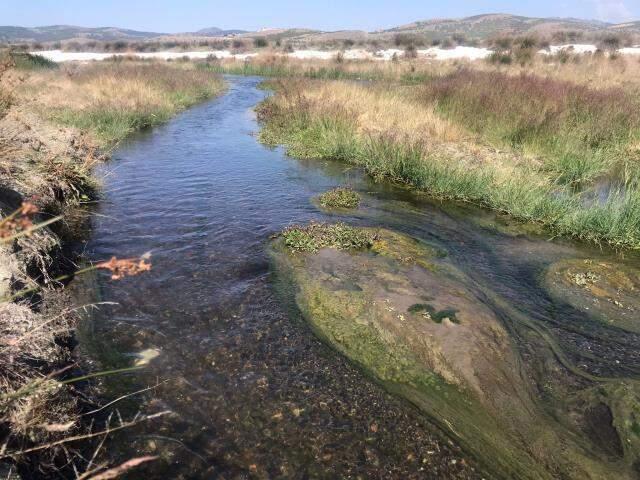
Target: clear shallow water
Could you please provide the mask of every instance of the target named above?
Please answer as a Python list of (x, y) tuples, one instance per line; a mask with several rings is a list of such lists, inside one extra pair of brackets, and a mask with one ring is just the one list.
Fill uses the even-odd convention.
[(505, 227), (496, 229), (495, 215), (472, 209), (437, 205), (386, 183), (375, 184), (366, 176), (341, 164), (287, 158), (280, 149), (270, 150), (257, 142), (254, 135), (258, 129), (252, 109), (266, 94), (256, 87), (260, 79), (230, 77), (228, 94), (185, 112), (166, 125), (134, 137), (119, 149), (105, 171), (105, 198), (99, 208), (87, 254), (93, 260), (152, 253), (153, 272), (118, 282), (98, 278), (99, 299), (118, 304), (102, 307), (88, 323), (80, 343), (101, 369), (131, 365), (136, 352), (153, 349), (160, 353), (144, 370), (104, 382), (108, 399), (149, 386), (159, 386), (120, 405), (123, 410), (151, 412), (168, 409), (175, 414), (115, 437), (114, 451), (122, 460), (141, 453), (159, 453), (161, 460), (134, 473), (131, 478), (242, 478), (246, 475), (295, 478), (348, 476), (383, 477), (479, 478), (475, 461), (438, 433), (436, 427), (404, 401), (393, 398), (325, 346), (315, 340), (295, 310), (284, 304), (272, 287), (266, 246), (270, 236), (291, 223), (336, 219), (316, 209), (309, 199), (333, 186), (348, 183), (364, 195), (364, 207), (351, 215), (337, 217), (350, 223), (387, 226), (424, 239), (447, 250), (452, 261), (477, 283), (479, 295), (498, 296), (512, 308), (547, 326), (572, 362), (593, 375), (636, 377), (640, 369), (639, 336), (595, 323), (569, 307), (552, 301), (538, 285), (544, 268), (562, 258), (608, 256), (601, 252), (535, 237), (505, 233)]

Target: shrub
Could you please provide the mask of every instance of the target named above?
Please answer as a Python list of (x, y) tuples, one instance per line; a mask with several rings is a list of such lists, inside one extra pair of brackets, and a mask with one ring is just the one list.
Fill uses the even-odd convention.
[(487, 59), (488, 62), (494, 64), (499, 64), (508, 65), (512, 63), (512, 58), (510, 53), (498, 52), (492, 52)]
[(404, 53), (404, 57), (408, 59), (413, 59), (417, 58), (418, 55), (416, 47), (413, 45), (407, 45), (405, 48)]
[(259, 48), (264, 48), (268, 46), (268, 42), (266, 38), (262, 37), (255, 37), (253, 41), (254, 47)]

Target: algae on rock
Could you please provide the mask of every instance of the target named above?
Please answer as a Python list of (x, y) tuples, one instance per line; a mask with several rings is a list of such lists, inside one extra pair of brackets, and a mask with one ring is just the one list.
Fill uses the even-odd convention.
[(546, 287), (553, 297), (565, 302), (596, 319), (631, 332), (640, 333), (640, 271), (625, 266), (603, 261), (596, 261), (588, 259), (572, 259), (558, 262), (552, 265), (547, 271), (544, 281)]
[[(581, 434), (578, 428), (554, 417), (539, 399), (534, 382), (528, 376), (512, 336), (509, 323), (496, 313), (482, 290), (451, 264), (440, 250), (408, 236), (386, 230), (360, 229), (363, 234), (376, 232), (370, 245), (351, 249), (328, 245), (306, 250), (293, 249), (282, 237), (273, 242), (271, 253), (279, 278), (288, 285), (298, 307), (317, 335), (380, 381), (390, 390), (410, 400), (446, 431), (493, 469), (495, 474), (507, 478), (562, 478), (589, 479), (632, 478), (631, 465), (635, 452), (630, 452), (630, 460), (610, 459)], [(584, 395), (584, 404), (598, 406), (601, 399)]]

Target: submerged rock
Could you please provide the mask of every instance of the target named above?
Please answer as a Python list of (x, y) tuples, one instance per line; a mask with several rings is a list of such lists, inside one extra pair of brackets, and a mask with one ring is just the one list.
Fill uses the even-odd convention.
[(609, 262), (578, 259), (571, 259), (558, 262), (552, 265), (547, 271), (544, 281), (546, 287), (553, 297), (569, 304), (575, 308), (588, 314), (592, 317), (617, 327), (640, 334), (640, 271)]
[[(490, 303), (465, 275), (448, 262), (443, 252), (411, 237), (386, 230), (360, 229), (373, 240), (358, 248), (340, 248), (340, 244), (312, 250), (294, 250), (284, 238), (275, 239), (271, 252), (282, 286), (295, 295), (295, 302), (317, 335), (379, 380), (391, 391), (404, 397), (416, 405), (471, 452), (482, 459), (496, 475), (512, 478), (568, 478), (585, 479), (632, 478), (625, 463), (592, 454), (593, 443), (551, 416), (538, 400), (533, 382), (527, 376), (509, 330), (491, 307)], [(600, 410), (594, 410), (593, 418), (604, 418)], [(598, 406), (600, 398), (584, 400)]]

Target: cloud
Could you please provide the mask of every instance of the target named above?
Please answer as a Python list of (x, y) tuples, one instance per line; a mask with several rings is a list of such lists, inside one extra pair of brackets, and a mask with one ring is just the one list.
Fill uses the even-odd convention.
[(630, 11), (627, 7), (624, 0), (593, 0), (595, 4), (598, 19), (606, 21), (619, 22), (627, 21), (633, 19)]

